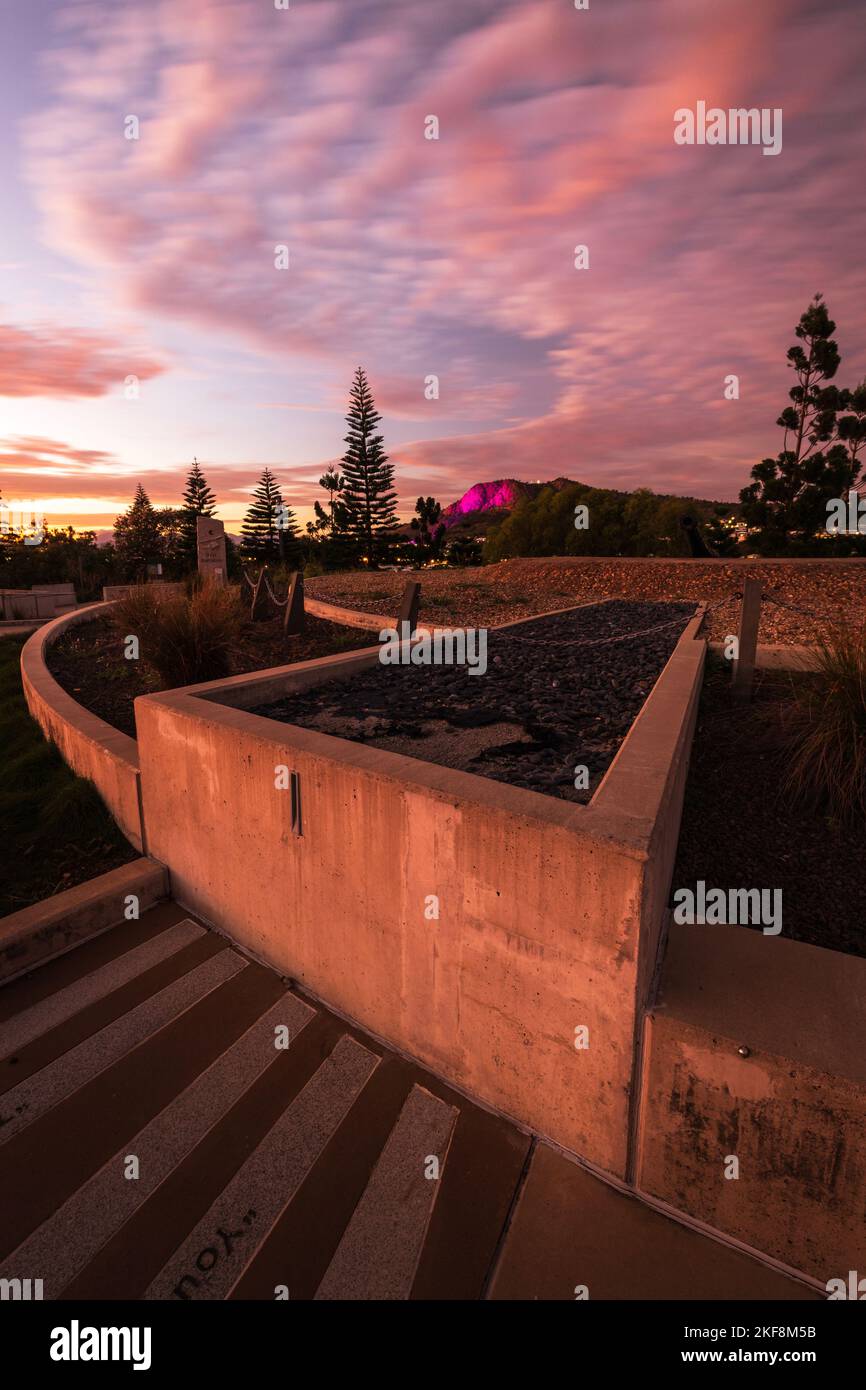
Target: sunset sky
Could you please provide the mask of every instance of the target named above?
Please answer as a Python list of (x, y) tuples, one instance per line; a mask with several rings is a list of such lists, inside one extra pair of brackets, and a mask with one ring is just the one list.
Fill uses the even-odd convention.
[[(368, 370), (406, 515), (422, 490), (447, 504), (478, 480), (569, 476), (590, 483), (734, 499), (756, 460), (782, 446), (775, 422), (790, 382), (784, 358), (795, 322), (815, 291), (823, 290), (838, 327), (844, 385), (866, 376), (863, 138), (865, 29), (862, 0), (594, 0), (581, 12), (568, 0), (292, 0), (287, 11), (262, 0), (0, 0), (0, 489), (5, 500), (38, 499), (50, 522), (109, 528), (140, 480), (156, 504), (176, 504), (193, 454), (202, 463), (230, 529), (237, 526), (259, 471), (268, 464), (305, 521), (324, 466), (341, 455), (346, 397), (355, 366)], [(783, 108), (783, 151), (774, 158), (754, 146), (677, 146), (673, 111), (697, 105)], [(740, 375), (741, 400), (723, 399), (727, 374)], [(439, 375), (440, 400), (424, 400), (424, 378)], [(589, 246), (590, 269), (574, 269), (575, 245)], [(289, 270), (274, 268), (276, 245), (289, 246)], [(440, 139), (424, 139), (426, 116), (439, 118)], [(140, 139), (124, 138), (127, 116), (139, 118)], [(140, 379), (139, 399), (124, 396), (128, 375)]]

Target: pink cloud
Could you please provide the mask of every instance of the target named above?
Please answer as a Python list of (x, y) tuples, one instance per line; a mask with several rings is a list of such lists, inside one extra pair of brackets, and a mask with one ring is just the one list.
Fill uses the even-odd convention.
[(151, 378), (164, 370), (163, 365), (141, 351), (125, 349), (122, 344), (86, 331), (56, 327), (28, 328), (0, 324), (0, 397), (94, 397), (121, 390), (128, 374), (143, 380)]
[[(452, 496), (486, 475), (577, 473), (591, 480), (671, 487), (677, 478), (709, 496), (734, 496), (754, 460), (775, 446), (774, 423), (789, 384), (784, 359), (793, 324), (816, 288), (824, 291), (838, 323), (846, 378), (864, 375), (866, 280), (860, 249), (866, 197), (855, 170), (866, 103), (859, 80), (865, 44), (849, 1), (761, 0), (694, 7), (680, 0), (611, 0), (580, 13), (561, 0), (399, 0), (322, 0), (280, 13), (253, 0), (158, 0), (141, 10), (90, 0), (67, 7), (52, 65), (54, 99), (29, 124), (25, 158), (49, 241), (93, 267), (118, 304), (254, 342), (280, 364), (293, 357), (321, 361), (329, 382), (365, 362), (385, 413), (449, 436), (390, 450), (408, 468), (424, 470), (429, 490)], [(723, 105), (783, 107), (784, 153), (770, 160), (753, 148), (682, 148), (673, 143), (673, 111), (700, 99)], [(428, 409), (421, 384), (430, 372), (442, 375), (442, 397)], [(741, 376), (741, 400), (722, 402), (722, 378), (732, 371)], [(141, 119), (140, 141), (123, 141), (122, 118), (129, 111)], [(572, 252), (579, 242), (590, 246), (590, 270), (575, 271)], [(290, 270), (274, 270), (274, 246), (290, 246)], [(423, 139), (428, 114), (440, 119), (440, 140)]]

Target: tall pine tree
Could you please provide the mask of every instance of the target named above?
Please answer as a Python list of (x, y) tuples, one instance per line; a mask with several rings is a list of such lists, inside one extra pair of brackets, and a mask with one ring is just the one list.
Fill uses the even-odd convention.
[(147, 579), (147, 564), (161, 562), (163, 550), (161, 530), (158, 516), (141, 484), (138, 484), (133, 502), (126, 513), (116, 519), (114, 526), (115, 552), (120, 569), (126, 579), (143, 582)]
[(794, 330), (799, 342), (788, 349), (787, 358), (797, 380), (788, 393), (793, 404), (784, 409), (776, 422), (784, 431), (784, 449), (774, 458), (765, 458), (751, 469), (752, 483), (740, 492), (742, 514), (748, 524), (758, 531), (758, 547), (769, 553), (783, 553), (794, 545), (806, 546), (820, 534), (824, 547), (829, 502), (846, 497), (860, 475), (862, 464), (860, 454), (866, 439), (866, 391), (862, 388), (840, 389), (830, 384), (840, 366), (840, 354), (833, 336), (837, 325), (830, 317), (822, 295), (816, 294)]
[(358, 367), (350, 393), (350, 405), (347, 417), (348, 433), (345, 439), (348, 447), (343, 459), (344, 488), (342, 497), (347, 513), (347, 529), (358, 545), (369, 566), (374, 567), (387, 548), (396, 520), (396, 494), (393, 487), (394, 471), (383, 449), (383, 436), (376, 431), (382, 419), (377, 410), (363, 369)]
[(181, 534), (180, 549), (183, 562), (190, 569), (195, 569), (197, 565), (197, 516), (213, 516), (216, 506), (216, 500), (195, 458), (189, 473), (182, 501), (182, 513), (180, 523)]
[(253, 494), (253, 500), (245, 516), (241, 530), (243, 556), (265, 563), (294, 561), (297, 551), (297, 539), (296, 520), (294, 513), (284, 502), (278, 483), (266, 467)]

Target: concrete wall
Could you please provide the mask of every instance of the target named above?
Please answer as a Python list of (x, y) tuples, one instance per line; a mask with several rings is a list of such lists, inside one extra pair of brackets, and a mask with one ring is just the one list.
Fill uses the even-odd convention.
[[(185, 584), (180, 581), (149, 580), (146, 587), (160, 597), (166, 597), (185, 592)], [(115, 601), (126, 596), (133, 591), (142, 586), (134, 584), (103, 586), (103, 600), (107, 602)]]
[[(620, 1177), (626, 1175), (631, 1124), (630, 1107), (640, 983), (651, 975), (659, 924), (646, 919), (666, 899), (675, 826), (657, 831), (657, 817), (679, 819), (682, 772), (671, 764), (685, 749), (705, 651), (691, 624), (591, 806), (585, 807), (249, 714), (242, 708), (296, 687), (350, 674), (378, 659), (377, 650), (137, 699), (136, 712), (149, 852), (170, 867), (175, 898), (360, 1024), (409, 1053), (467, 1091)], [(291, 830), (291, 791), (275, 789), (275, 769), (283, 764), (299, 775), (303, 834)], [(589, 1050), (575, 1049), (575, 1030), (589, 1027)], [(439, 897), (438, 921), (424, 915), (430, 894)], [(647, 859), (654, 835), (664, 850), (652, 864)]]
[(34, 618), (49, 618), (76, 606), (74, 586), (70, 583), (36, 586), (31, 589), (0, 589), (0, 618), (7, 620)]
[[(866, 1268), (866, 960), (736, 926), (671, 925), (659, 999), (647, 1020), (637, 1182), (642, 1190), (822, 1281)], [(729, 1154), (739, 1158), (739, 1179), (725, 1179), (723, 1167)]]
[(135, 740), (121, 733), (80, 705), (53, 679), (45, 663), (45, 652), (70, 627), (104, 612), (106, 604), (93, 604), (52, 621), (35, 632), (23, 647), (21, 657), (22, 684), (28, 709), (48, 739), (56, 745), (68, 766), (80, 776), (92, 782), (124, 834), (137, 849), (144, 850), (139, 794), (138, 750)]

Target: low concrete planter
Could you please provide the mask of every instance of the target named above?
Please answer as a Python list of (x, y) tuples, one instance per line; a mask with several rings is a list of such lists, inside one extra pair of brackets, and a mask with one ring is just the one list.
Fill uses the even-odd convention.
[[(245, 708), (328, 678), (346, 677), (378, 661), (378, 648), (136, 699), (142, 794), (150, 852), (171, 868), (173, 897), (339, 1010), (475, 1096), (622, 1178), (628, 1174), (638, 1022), (654, 968), (676, 846), (684, 783), (706, 651), (691, 620), (592, 801), (586, 807), (251, 714)], [(280, 766), (297, 775), (295, 795), (274, 785)], [(576, 1029), (589, 1028), (589, 1047), (576, 1048)], [(428, 917), (434, 894), (439, 918)]]
[(55, 680), (48, 670), (45, 658), (48, 648), (72, 626), (101, 615), (109, 605), (98, 602), (56, 619), (37, 630), (23, 647), (21, 655), (22, 684), (28, 709), (48, 739), (56, 745), (68, 766), (78, 775), (92, 782), (127, 839), (139, 850), (145, 849), (139, 795), (138, 752), (136, 742), (78, 704)]

